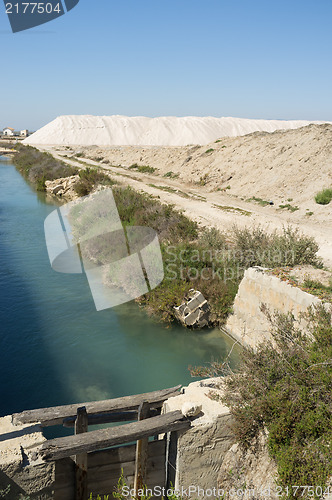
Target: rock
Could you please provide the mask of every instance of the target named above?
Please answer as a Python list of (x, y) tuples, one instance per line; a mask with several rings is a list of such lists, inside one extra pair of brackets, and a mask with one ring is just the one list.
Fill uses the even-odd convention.
[(210, 313), (210, 309), (208, 304), (201, 292), (191, 289), (189, 292), (188, 297), (186, 297), (184, 302), (179, 306), (174, 308), (176, 317), (184, 326), (194, 328), (202, 328), (209, 325), (209, 321)]
[(202, 405), (200, 404), (201, 405), (188, 401), (182, 405), (182, 406), (181, 410), (183, 415), (187, 417), (194, 417), (198, 415), (199, 415), (202, 410)]
[(237, 442), (225, 454), (218, 476), (218, 488), (224, 490), (225, 494), (225, 500), (229, 498), (234, 498), (231, 492), (242, 490), (246, 492), (246, 496), (254, 500), (264, 500), (268, 498), (272, 500), (279, 498), (276, 489), (277, 467), (276, 462), (270, 457), (267, 446), (267, 431), (260, 433), (257, 439), (254, 440), (248, 450), (243, 450)]
[(73, 200), (79, 197), (75, 190), (75, 186), (80, 178), (78, 174), (73, 176), (56, 179), (52, 181), (46, 181), (45, 184), (46, 192), (56, 196), (65, 198), (69, 200)]
[(39, 446), (46, 441), (42, 433), (42, 429), (39, 424), (13, 425), (11, 416), (0, 417), (0, 433), (2, 440), (0, 440), (0, 496), (2, 499), (1, 490), (6, 490), (10, 485), (10, 493), (5, 498), (18, 500), (20, 498), (43, 499), (47, 500), (53, 498), (53, 493), (55, 477), (55, 463), (49, 463), (43, 462), (35, 466), (29, 464), (28, 456), (29, 450), (35, 446)]

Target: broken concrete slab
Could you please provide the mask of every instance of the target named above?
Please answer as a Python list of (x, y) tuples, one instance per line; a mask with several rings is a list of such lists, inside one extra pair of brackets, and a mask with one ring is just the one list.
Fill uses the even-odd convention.
[(201, 292), (193, 289), (190, 289), (188, 295), (183, 303), (179, 306), (174, 308), (176, 317), (184, 326), (194, 328), (202, 328), (209, 325), (210, 308), (208, 303)]

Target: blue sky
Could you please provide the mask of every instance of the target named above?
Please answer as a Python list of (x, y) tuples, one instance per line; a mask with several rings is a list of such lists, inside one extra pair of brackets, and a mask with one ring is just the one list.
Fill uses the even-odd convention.
[(61, 114), (130, 115), (160, 116), (164, 115), (233, 116), (250, 118), (332, 120), (332, 4), (331, 0), (228, 1), (220, 0), (80, 0), (79, 4), (70, 12), (58, 19), (29, 31), (12, 34), (3, 3), (0, 4), (1, 75), (0, 80), (0, 128), (10, 126), (35, 130)]

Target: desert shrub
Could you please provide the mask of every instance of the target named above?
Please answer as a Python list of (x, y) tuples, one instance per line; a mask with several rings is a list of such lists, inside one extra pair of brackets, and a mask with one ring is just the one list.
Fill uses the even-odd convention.
[(173, 171), (169, 171), (163, 175), (163, 177), (168, 178), (177, 178), (179, 177), (179, 173), (174, 173)]
[(326, 205), (330, 203), (332, 199), (332, 189), (325, 189), (321, 191), (315, 196), (315, 200), (317, 204)]
[(17, 145), (18, 153), (13, 157), (13, 162), (17, 169), (33, 184), (40, 190), (45, 190), (45, 180), (52, 180), (63, 177), (67, 177), (78, 173), (78, 169), (69, 166), (60, 160), (58, 160), (48, 153), (44, 153), (35, 148), (29, 146)]
[(37, 191), (45, 191), (46, 189), (46, 183), (45, 185), (46, 180), (47, 180), (45, 175), (41, 176), (43, 177), (37, 179), (36, 186)]
[(79, 175), (80, 179), (75, 185), (75, 190), (79, 196), (84, 196), (89, 194), (93, 190), (96, 185), (100, 185), (111, 186), (116, 183), (110, 178), (110, 176), (99, 170), (95, 168), (91, 168), (87, 168), (79, 171)]
[(233, 244), (236, 257), (240, 264), (246, 268), (254, 266), (270, 267), (289, 266), (293, 266), (301, 264), (310, 264), (319, 267), (323, 266), (317, 254), (319, 247), (314, 238), (301, 234), (298, 229), (294, 229), (290, 227), (284, 228), (282, 233), (280, 234), (275, 231), (271, 233), (266, 232), (262, 227), (259, 226), (252, 229), (247, 228), (241, 229), (234, 226), (233, 233)]
[(139, 165), (136, 163), (129, 167), (129, 169), (136, 169), (138, 172), (143, 173), (154, 173), (156, 170), (156, 168), (146, 165)]
[(173, 205), (162, 204), (157, 200), (146, 194), (137, 192), (129, 187), (124, 188), (118, 187), (114, 187), (113, 192), (114, 196), (121, 219), (124, 225), (148, 226), (156, 230), (161, 241), (166, 241), (171, 242), (197, 238), (198, 232), (196, 222), (190, 220), (179, 211), (175, 210)]
[(262, 206), (265, 206), (270, 205), (270, 202), (258, 197), (252, 196), (254, 197), (252, 197), (247, 200), (248, 202), (253, 201), (257, 202), (258, 203)]
[(304, 282), (302, 286), (305, 290), (314, 295), (318, 296), (319, 298), (323, 300), (332, 301), (332, 280), (330, 280), (330, 284), (329, 285), (325, 285), (322, 283), (318, 281), (307, 278)]
[(291, 204), (287, 203), (288, 204), (283, 204), (279, 205), (279, 208), (282, 209), (286, 209), (290, 211), (290, 212), (294, 212), (300, 209), (299, 208), (298, 206), (292, 206)]
[[(323, 304), (308, 310), (306, 317), (308, 324), (306, 332), (302, 332), (296, 327), (294, 318), (291, 314), (287, 315), (266, 313), (271, 322), (271, 332), (274, 343), (267, 341), (259, 345), (256, 351), (249, 348), (242, 349), (241, 363), (236, 372), (227, 371), (228, 375), (225, 380), (225, 390), (222, 402), (228, 406), (233, 416), (233, 430), (235, 437), (246, 449), (262, 429), (267, 428), (269, 453), (277, 461), (279, 485), (290, 487), (290, 498), (302, 497), (303, 490), (293, 491), (291, 485), (303, 485), (324, 486), (331, 471), (332, 451), (332, 332), (331, 313)], [(222, 362), (218, 365), (213, 363), (212, 374), (225, 374), (225, 368), (229, 367)], [(209, 372), (205, 366), (205, 375)], [(305, 494), (302, 498), (308, 498)]]
[(192, 288), (200, 290), (208, 301), (210, 306), (210, 325), (222, 325), (231, 311), (240, 281), (243, 275), (243, 271), (237, 268), (237, 263), (229, 259), (228, 252), (220, 253), (208, 248), (199, 241), (194, 242), (186, 241), (173, 245), (162, 245), (162, 252), (164, 267), (164, 280), (158, 287), (145, 296), (141, 297), (140, 302), (145, 305), (150, 313), (167, 322), (175, 320), (174, 306), (178, 306), (183, 302), (184, 298)]
[(220, 250), (226, 248), (226, 239), (225, 235), (215, 228), (205, 228), (202, 232), (200, 236), (200, 243), (207, 248), (210, 248), (216, 250)]

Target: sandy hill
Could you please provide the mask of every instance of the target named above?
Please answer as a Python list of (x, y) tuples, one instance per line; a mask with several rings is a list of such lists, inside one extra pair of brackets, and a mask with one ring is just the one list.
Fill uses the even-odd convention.
[(295, 129), (313, 123), (308, 121), (293, 121), (246, 119), (227, 117), (220, 118), (212, 117), (162, 117), (152, 118), (142, 117), (108, 116), (101, 117), (86, 115), (74, 116), (60, 116), (24, 140), (25, 144), (48, 145), (74, 145), (123, 146), (127, 145), (134, 146), (185, 146), (191, 144), (203, 145), (222, 137), (229, 137), (242, 136), (257, 131), (271, 132), (282, 129)]
[[(291, 204), (313, 201), (316, 212), (320, 206), (314, 203), (313, 197), (320, 189), (332, 186), (332, 124), (312, 125), (293, 130), (279, 131), (272, 133), (256, 132), (243, 137), (225, 138), (204, 146), (170, 147), (91, 147), (79, 149), (85, 157), (100, 161), (104, 160), (107, 164), (128, 167), (136, 163), (140, 165), (148, 165), (157, 169), (155, 173), (159, 178), (168, 173), (165, 179), (172, 177), (183, 183), (192, 183), (203, 186), (211, 191), (215, 191), (227, 188), (227, 194), (248, 198), (255, 196), (266, 200), (285, 201), (291, 200)], [(130, 170), (133, 176), (136, 170)], [(307, 209), (313, 205), (306, 205)]]

